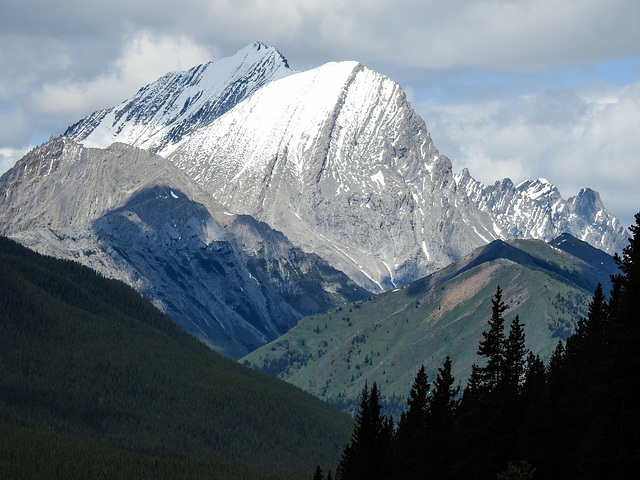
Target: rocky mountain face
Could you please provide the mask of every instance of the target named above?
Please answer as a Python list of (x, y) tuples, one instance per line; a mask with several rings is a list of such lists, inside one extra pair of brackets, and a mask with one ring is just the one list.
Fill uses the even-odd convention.
[(283, 232), (293, 243), (318, 254), (366, 288), (380, 291), (404, 284), (446, 264), (469, 250), (497, 236), (487, 215), (473, 207), (456, 187), (449, 160), (435, 149), (423, 120), (413, 111), (400, 87), (389, 79), (354, 62), (331, 63), (310, 71), (292, 75), (264, 87), (223, 116), (181, 143), (168, 158), (202, 187), (233, 212), (248, 214)]
[(503, 238), (536, 238), (550, 241), (563, 233), (567, 233), (600, 249), (611, 254), (620, 253), (627, 243), (628, 237), (624, 228), (615, 216), (604, 207), (598, 193), (588, 188), (584, 188), (576, 195), (566, 200), (562, 198), (557, 188), (545, 179), (529, 180), (516, 186), (510, 179), (505, 179), (486, 186), (472, 178), (468, 170), (464, 169), (462, 173), (456, 176), (456, 182), (467, 194), (470, 200), (481, 210), (490, 214), (501, 233)]
[(515, 187), (507, 179), (495, 187), (483, 187), (467, 173), (454, 176), (450, 161), (436, 150), (423, 120), (414, 112), (401, 88), (394, 81), (355, 62), (330, 63), (305, 72), (293, 72), (276, 49), (257, 43), (238, 52), (235, 56), (186, 71), (170, 73), (113, 109), (93, 114), (67, 130), (65, 134), (87, 145), (105, 147), (117, 139), (161, 153), (232, 213), (249, 215), (276, 229), (302, 250), (315, 253), (367, 289), (378, 292), (403, 285), (440, 268), (476, 248), (498, 238), (554, 238), (566, 231), (611, 253), (626, 244), (626, 232), (589, 189), (565, 202), (553, 186), (539, 183)]
[(52, 138), (49, 142), (32, 151), (0, 179), (0, 232), (40, 252), (81, 262), (108, 276), (125, 281), (152, 300), (186, 330), (226, 355), (236, 358), (281, 335), (304, 316), (369, 294), (317, 256), (306, 254), (292, 244), (280, 233), (253, 219), (229, 214), (189, 178), (164, 158), (141, 149), (118, 143), (104, 149), (86, 148), (66, 138)]
[(435, 148), (423, 119), (415, 113), (402, 90), (394, 81), (355, 62), (330, 63), (305, 72), (292, 72), (283, 56), (273, 48), (255, 42), (233, 56), (185, 71), (169, 73), (116, 107), (96, 112), (68, 128), (63, 139), (55, 138), (29, 154), (0, 179), (0, 232), (43, 252), (79, 260), (111, 277), (121, 278), (155, 300), (184, 327), (233, 357), (277, 337), (304, 315), (344, 301), (399, 287), (433, 272), (492, 240), (519, 237), (548, 239), (566, 231), (609, 252), (625, 245), (627, 235), (590, 189), (564, 202), (553, 185), (539, 182), (514, 186), (507, 180), (488, 188), (474, 181), (468, 172), (455, 176), (450, 161)]

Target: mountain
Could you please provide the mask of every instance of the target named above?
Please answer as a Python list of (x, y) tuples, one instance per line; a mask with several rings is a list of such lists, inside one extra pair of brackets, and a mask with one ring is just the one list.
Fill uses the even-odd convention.
[(49, 142), (33, 150), (0, 179), (0, 234), (7, 235), (36, 250), (61, 258), (74, 259), (110, 277), (125, 281), (149, 298), (183, 328), (227, 356), (237, 358), (281, 335), (303, 316), (371, 295), (316, 255), (306, 254), (289, 242), (282, 234), (251, 218), (230, 214), (169, 161), (145, 150), (118, 143), (104, 149), (86, 148), (66, 138), (52, 138)]
[[(504, 189), (489, 191), (470, 179), (454, 175), (450, 161), (435, 148), (423, 119), (416, 114), (398, 83), (353, 61), (334, 62), (303, 72), (293, 72), (277, 50), (256, 42), (227, 59), (163, 77), (117, 107), (90, 115), (67, 130), (66, 135), (86, 145), (105, 147), (117, 139), (160, 152), (231, 213), (249, 215), (283, 233), (297, 248), (314, 253), (370, 291), (380, 292), (401, 286), (435, 271), (492, 240), (516, 237), (551, 239), (567, 232), (611, 253), (625, 245), (627, 233), (598, 201), (587, 205), (590, 193), (578, 197), (564, 209), (557, 208), (561, 199), (540, 191)], [(191, 98), (215, 98), (206, 109)], [(207, 71), (214, 79), (207, 82), (195, 73)]]
[[(131, 452), (165, 458), (156, 462), (166, 464), (166, 458), (185, 459), (266, 468), (312, 472), (316, 465), (335, 465), (351, 431), (352, 420), (325, 403), (284, 382), (244, 367), (216, 353), (186, 333), (130, 287), (116, 280), (109, 280), (75, 262), (46, 257), (31, 251), (4, 237), (0, 237), (0, 332), (3, 344), (0, 354), (0, 421), (3, 453), (7, 450), (3, 440), (28, 437), (55, 451), (49, 443), (56, 439), (94, 455), (86, 445), (88, 441)], [(51, 431), (65, 435), (49, 441)], [(7, 438), (7, 427), (20, 430)], [(142, 478), (139, 464), (134, 477)], [(151, 462), (143, 458), (141, 464), (149, 466)], [(251, 478), (278, 478), (265, 475)], [(9, 459), (2, 454), (2, 464)]]
[(598, 193), (588, 188), (581, 189), (577, 195), (564, 200), (556, 187), (545, 179), (527, 180), (516, 186), (510, 179), (505, 179), (486, 186), (472, 178), (467, 168), (462, 173), (456, 176), (456, 183), (467, 192), (469, 199), (481, 210), (491, 215), (503, 238), (536, 238), (548, 241), (555, 239), (560, 233), (568, 233), (610, 254), (621, 253), (627, 242), (628, 234), (614, 215), (605, 208)]
[[(607, 293), (611, 287), (609, 274), (616, 265), (611, 256), (603, 265), (595, 265), (541, 240), (496, 240), (431, 275), (405, 286), (364, 301), (305, 318), (281, 338), (247, 355), (241, 361), (286, 380), (324, 399), (351, 411), (365, 381), (376, 382), (396, 412), (404, 406), (417, 370), (424, 364), (431, 381), (447, 355), (452, 356), (454, 377), (464, 385), (472, 364), (480, 361), (476, 353), (491, 314), (491, 301), (499, 284), (503, 291), (503, 300), (510, 306), (506, 313), (507, 326), (517, 314), (525, 325), (526, 347), (546, 360), (560, 340), (571, 334), (579, 318), (586, 315), (589, 302), (599, 282)], [(583, 243), (565, 234), (558, 244)]]
[(207, 127), (210, 123), (269, 82), (286, 76), (292, 73), (285, 58), (274, 48), (257, 42), (237, 52), (234, 56), (194, 67), (184, 72), (170, 72), (155, 82), (141, 89), (131, 98), (114, 107), (97, 111), (68, 128), (64, 135), (80, 141), (86, 146), (105, 148), (116, 141), (147, 149), (165, 156), (184, 138), (196, 131)]
[(54, 138), (29, 153), (0, 178), (0, 232), (44, 253), (77, 260), (110, 277), (123, 280), (151, 299), (181, 326), (226, 355), (236, 359), (281, 335), (307, 315), (402, 286), (445, 267), (451, 262), (496, 239), (558, 236), (566, 231), (601, 248), (614, 248), (627, 234), (592, 194), (585, 193), (569, 206), (549, 184), (539, 188), (482, 190), (478, 183), (453, 174), (450, 161), (436, 150), (423, 120), (415, 113), (401, 88), (392, 80), (355, 62), (330, 63), (305, 72), (294, 72), (276, 49), (255, 42), (233, 56), (185, 71), (167, 74), (116, 107), (94, 113), (68, 129), (64, 138)]
[(617, 263), (611, 256), (600, 250), (593, 247), (588, 243), (577, 239), (568, 234), (564, 234), (549, 242), (550, 245), (562, 250), (580, 259), (593, 267), (610, 275), (616, 275), (621, 273)]

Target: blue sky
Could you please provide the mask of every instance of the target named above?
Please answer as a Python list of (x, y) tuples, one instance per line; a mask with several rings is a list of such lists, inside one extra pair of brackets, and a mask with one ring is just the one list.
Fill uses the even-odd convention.
[(423, 116), (437, 148), (452, 161), (456, 173), (466, 166), (476, 179), (488, 184), (507, 176), (515, 182), (542, 176), (558, 186), (564, 198), (575, 195), (582, 186), (598, 190), (604, 203), (627, 227), (640, 209), (640, 33), (640, 0), (269, 0), (184, 0), (178, 4), (165, 0), (122, 0), (46, 2), (42, 0), (0, 1), (0, 173), (8, 169), (25, 152), (95, 110), (117, 104), (163, 74), (227, 56), (256, 40), (277, 47), (295, 69), (304, 70), (330, 61), (355, 60), (396, 80), (405, 90), (417, 112)]

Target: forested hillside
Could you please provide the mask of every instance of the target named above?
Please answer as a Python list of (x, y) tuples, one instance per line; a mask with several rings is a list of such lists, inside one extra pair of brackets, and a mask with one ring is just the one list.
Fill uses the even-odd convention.
[[(408, 409), (396, 422), (382, 415), (380, 401), (381, 390), (376, 383), (364, 386), (352, 436), (335, 471), (337, 480), (368, 479), (537, 479), (628, 479), (640, 461), (640, 410), (636, 395), (640, 364), (640, 217), (639, 213), (631, 230), (633, 236), (621, 257), (615, 256), (621, 272), (613, 277), (609, 301), (600, 286), (596, 287), (587, 315), (579, 320), (576, 332), (564, 342), (560, 341), (547, 364), (525, 347), (527, 319), (507, 318), (508, 307), (498, 286), (492, 301), (492, 310), (477, 350), (477, 363), (473, 363), (466, 387), (461, 392), (451, 374), (452, 359), (447, 355), (432, 382), (421, 368), (408, 395)], [(321, 471), (316, 471), (316, 479), (325, 478)]]
[[(404, 287), (303, 319), (285, 335), (244, 357), (242, 361), (294, 384), (328, 401), (353, 414), (357, 407), (357, 398), (365, 381), (379, 383), (385, 414), (399, 415), (406, 407), (405, 396), (421, 364), (433, 378), (447, 355), (454, 359), (452, 374), (463, 384), (468, 378), (486, 320), (491, 314), (490, 298), (500, 284), (511, 318), (519, 314), (527, 328), (527, 347), (547, 362), (559, 339), (565, 340), (574, 332), (580, 317), (587, 315), (592, 294), (599, 282), (609, 291), (611, 287), (610, 274), (618, 270), (612, 257), (566, 234), (558, 242), (558, 248), (538, 240), (494, 241), (431, 275)], [(573, 254), (560, 249), (566, 245), (574, 245)]]
[[(253, 371), (219, 355), (183, 331), (139, 294), (121, 282), (106, 279), (87, 268), (70, 261), (62, 261), (36, 254), (5, 238), (0, 238), (0, 417), (0, 424), (14, 429), (3, 430), (2, 453), (12, 451), (13, 438), (23, 439), (31, 434), (22, 428), (34, 429), (33, 440), (59, 442), (56, 438), (37, 433), (37, 429), (57, 432), (122, 450), (148, 455), (189, 459), (201, 462), (223, 462), (244, 466), (312, 472), (317, 464), (336, 461), (352, 427), (352, 420), (318, 399), (268, 375)], [(31, 461), (23, 456), (21, 462)]]

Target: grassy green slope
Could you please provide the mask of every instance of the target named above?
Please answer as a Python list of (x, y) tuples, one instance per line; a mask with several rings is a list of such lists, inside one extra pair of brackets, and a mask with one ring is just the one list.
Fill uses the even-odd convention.
[(0, 240), (0, 424), (57, 431), (139, 453), (285, 469), (312, 471), (316, 465), (335, 465), (351, 431), (352, 421), (325, 403), (289, 384), (242, 366), (214, 352), (184, 332), (132, 289), (119, 282), (104, 279), (92, 271), (72, 262), (56, 260), (33, 253), (6, 239)]
[(514, 241), (507, 244), (488, 246), (438, 273), (397, 290), (320, 315), (305, 318), (286, 335), (246, 356), (242, 361), (276, 375), (314, 394), (349, 410), (363, 387), (365, 380), (377, 382), (386, 397), (396, 397), (403, 405), (420, 365), (424, 364), (432, 380), (447, 354), (453, 359), (453, 375), (462, 382), (466, 380), (472, 363), (481, 361), (476, 352), (489, 318), (492, 298), (499, 284), (503, 290), (503, 298), (510, 307), (506, 315), (508, 324), (517, 314), (525, 325), (527, 347), (544, 358), (548, 357), (560, 338), (565, 338), (573, 329), (578, 318), (584, 314), (598, 279), (606, 281), (607, 277), (578, 259), (538, 241)]

